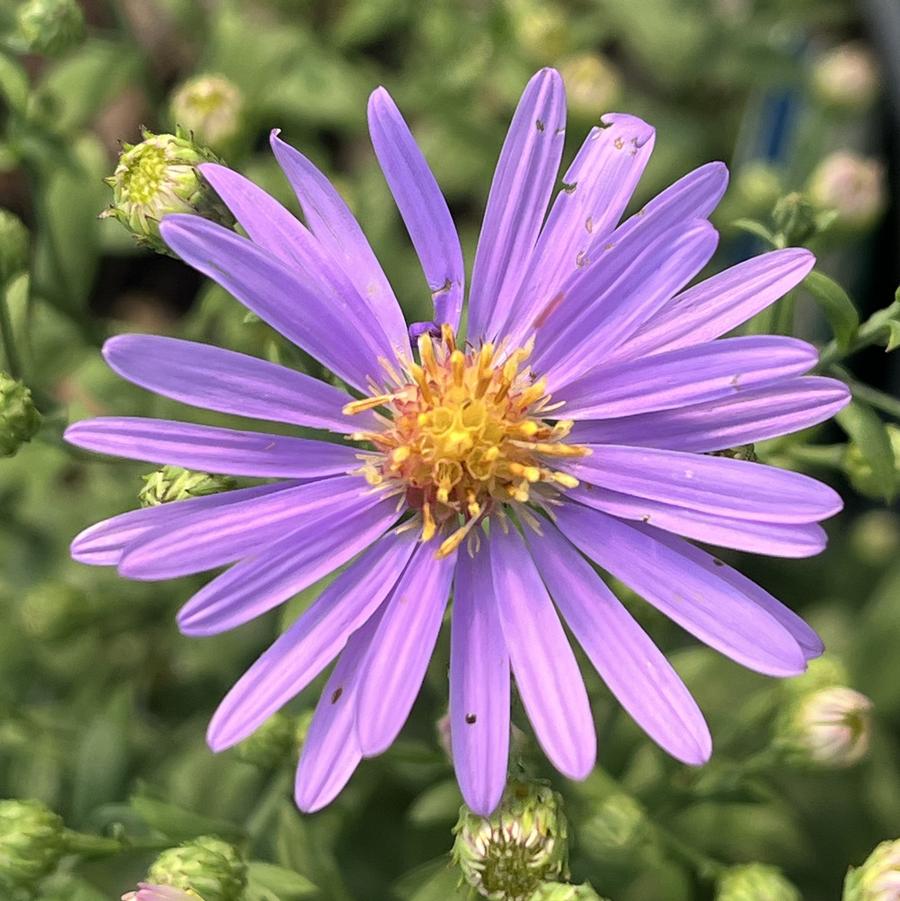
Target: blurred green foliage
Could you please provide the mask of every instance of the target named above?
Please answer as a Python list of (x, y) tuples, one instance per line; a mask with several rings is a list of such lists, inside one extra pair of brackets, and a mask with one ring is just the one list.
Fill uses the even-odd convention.
[[(118, 222), (96, 219), (111, 198), (103, 180), (115, 167), (119, 141), (138, 141), (141, 127), (172, 132), (173, 97), (190, 77), (220, 75), (242, 95), (237, 130), (195, 136), (290, 206), (293, 199), (266, 145), (273, 126), (332, 175), (363, 224), (411, 320), (426, 318), (429, 295), (365, 135), (365, 102), (370, 90), (383, 82), (402, 106), (449, 200), (470, 262), (493, 166), (519, 92), (536, 67), (557, 64), (570, 79), (569, 157), (597, 115), (614, 108), (641, 115), (658, 127), (656, 150), (636, 204), (707, 159), (731, 162), (735, 182), (715, 218), (726, 239), (719, 263), (786, 240), (786, 215), (768, 215), (779, 196), (803, 190), (817, 162), (833, 149), (863, 144), (871, 123), (871, 96), (837, 110), (823, 100), (816, 53), (859, 33), (856, 4), (846, 0), (558, 0), (341, 0), (84, 0), (87, 30), (39, 47), (21, 31), (15, 2), (0, 8), (0, 205), (20, 215), (31, 231), (31, 264), (3, 274), (0, 367), (26, 382), (44, 421), (39, 433), (0, 469), (0, 797), (41, 800), (76, 833), (58, 871), (33, 897), (74, 901), (107, 901), (134, 887), (160, 850), (210, 834), (234, 843), (247, 860), (247, 901), (303, 899), (434, 901), (467, 897), (447, 856), (460, 799), (434, 727), (446, 706), (446, 634), (404, 737), (383, 758), (366, 762), (336, 804), (314, 817), (302, 817), (290, 803), (292, 755), (280, 750), (317, 695), (314, 685), (258, 747), (212, 756), (202, 740), (211, 710), (242, 670), (316, 594), (310, 590), (290, 604), (286, 617), (270, 616), (215, 639), (189, 640), (176, 632), (174, 611), (203, 581), (195, 577), (163, 584), (122, 581), (112, 572), (72, 564), (66, 550), (71, 537), (93, 521), (137, 506), (147, 467), (83, 456), (59, 440), (66, 422), (103, 413), (184, 418), (218, 424), (223, 417), (184, 409), (116, 379), (97, 352), (107, 334), (130, 330), (178, 334), (304, 367), (312, 365), (223, 292), (175, 262), (138, 249)], [(875, 388), (842, 367), (852, 352), (900, 341), (899, 302), (872, 292), (873, 227), (833, 232), (836, 213), (816, 208), (810, 240), (829, 271), (851, 285), (850, 295), (822, 271), (750, 327), (805, 335), (824, 344), (823, 365), (850, 382), (856, 399), (837, 424), (757, 448), (763, 459), (833, 478), (849, 502), (847, 512), (829, 525), (831, 547), (812, 561), (781, 561), (726, 555), (816, 625), (849, 673), (847, 683), (873, 699), (875, 723), (868, 759), (848, 771), (808, 771), (772, 755), (773, 729), (789, 696), (777, 682), (749, 673), (696, 644), (645, 606), (634, 608), (677, 667), (707, 713), (717, 746), (712, 764), (696, 772), (667, 759), (623, 714), (584, 660), (600, 736), (601, 769), (580, 785), (552, 774), (527, 737), (522, 739), (517, 767), (549, 779), (567, 800), (572, 878), (617, 901), (685, 901), (712, 897), (725, 867), (757, 860), (781, 869), (808, 899), (836, 899), (847, 865), (860, 863), (877, 842), (900, 832), (900, 519), (879, 507), (898, 487), (898, 414), (881, 351), (875, 351)], [(773, 98), (792, 98), (793, 138), (773, 160), (764, 152)], [(521, 709), (514, 721), (529, 734)]]

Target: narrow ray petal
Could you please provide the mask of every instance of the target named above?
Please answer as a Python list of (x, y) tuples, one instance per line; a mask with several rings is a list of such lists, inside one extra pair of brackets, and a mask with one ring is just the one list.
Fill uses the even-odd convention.
[(576, 423), (569, 439), (578, 444), (608, 444), (635, 445), (680, 451), (710, 452), (765, 440), (812, 426), (828, 419), (849, 402), (850, 394), (845, 384), (837, 380), (819, 377), (805, 377), (782, 381), (772, 385), (749, 389), (734, 397), (727, 397), (692, 406), (601, 421)]
[(469, 334), (472, 339), (493, 338), (508, 315), (536, 243), (556, 180), (564, 142), (565, 112), (565, 93), (559, 73), (552, 69), (543, 69), (530, 79), (516, 109), (495, 170), (475, 257), (469, 303)]
[(710, 734), (702, 713), (678, 675), (657, 647), (584, 559), (551, 523), (542, 523), (543, 536), (528, 531), (526, 537), (541, 574), (563, 617), (604, 681), (626, 710), (645, 731), (670, 754), (687, 764), (698, 765), (709, 759), (712, 746)]
[(487, 816), (495, 809), (502, 796), (507, 776), (510, 729), (510, 665), (493, 593), (490, 557), (485, 544), (474, 557), (465, 552), (459, 557), (456, 573), (451, 636), (450, 709), (452, 755), (457, 778), (464, 800), (474, 813)]
[(582, 676), (557, 614), (533, 561), (517, 531), (512, 526), (506, 534), (499, 528), (493, 529), (489, 540), (494, 589), (499, 616), (518, 690), (541, 747), (558, 770), (571, 779), (584, 779), (593, 768), (596, 757), (596, 736), (589, 703)]
[(805, 657), (798, 643), (786, 628), (745, 593), (717, 574), (695, 564), (647, 531), (648, 527), (625, 523), (605, 514), (574, 503), (565, 503), (555, 510), (558, 527), (575, 546), (604, 569), (630, 587), (667, 616), (705, 643), (746, 667), (768, 675), (781, 676), (795, 675), (805, 670)]
[(371, 413), (351, 417), (343, 415), (342, 408), (353, 399), (344, 392), (315, 378), (273, 363), (240, 353), (194, 342), (165, 337), (133, 334), (114, 337), (104, 344), (103, 355), (110, 367), (124, 378), (153, 392), (196, 407), (248, 417), (330, 430), (347, 435), (374, 426), (375, 420)]
[(457, 555), (436, 559), (434, 542), (420, 544), (387, 605), (361, 676), (357, 712), (357, 735), (364, 756), (375, 756), (388, 748), (406, 721), (422, 683), (436, 643), (448, 597)]
[(338, 654), (350, 635), (364, 624), (393, 589), (415, 547), (416, 534), (409, 530), (401, 535), (390, 533), (379, 539), (330, 584), (314, 602), (253, 664), (222, 700), (211, 721), (207, 733), (208, 744), (215, 751), (221, 751), (239, 742), (256, 730), (263, 722), (304, 689)]
[(375, 152), (419, 258), (434, 302), (436, 323), (449, 323), (454, 330), (458, 327), (462, 306), (465, 274), (462, 251), (456, 229), (445, 199), (424, 157), (394, 101), (384, 88), (378, 88), (370, 97), (368, 109), (369, 130)]

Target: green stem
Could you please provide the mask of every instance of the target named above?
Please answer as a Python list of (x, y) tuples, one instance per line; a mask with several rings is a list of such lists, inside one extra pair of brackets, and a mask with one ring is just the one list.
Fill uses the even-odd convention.
[(292, 778), (290, 772), (280, 768), (272, 777), (247, 821), (246, 830), (251, 846), (261, 837), (276, 814), (279, 806), (284, 797), (288, 795)]
[(895, 418), (900, 420), (900, 399), (884, 392), (878, 390), (848, 377), (846, 373), (842, 373), (841, 377), (846, 381), (854, 397)]
[(7, 302), (7, 286), (3, 286), (0, 290), (0, 333), (2, 333), (2, 341), (8, 369), (13, 378), (20, 379), (22, 372), (21, 361), (15, 343)]
[(702, 879), (710, 881), (716, 880), (725, 870), (726, 866), (689, 844), (668, 828), (654, 822), (653, 826), (661, 842), (666, 845), (693, 868)]
[(130, 840), (126, 838), (114, 838), (81, 833), (71, 830), (67, 830), (64, 834), (64, 840), (67, 851), (73, 854), (92, 857), (107, 857), (136, 850), (163, 850), (171, 846), (172, 842), (167, 839), (150, 839)]
[(783, 452), (792, 462), (803, 463), (818, 467), (837, 469), (842, 468), (845, 449), (845, 445), (832, 445), (828, 446), (812, 445), (802, 445), (787, 447)]
[(888, 322), (900, 316), (900, 300), (896, 300), (886, 308), (876, 312), (864, 323), (860, 326), (855, 337), (848, 347), (842, 349), (834, 339), (826, 345), (820, 354), (819, 368), (828, 367), (874, 343), (882, 336), (883, 331), (887, 326)]

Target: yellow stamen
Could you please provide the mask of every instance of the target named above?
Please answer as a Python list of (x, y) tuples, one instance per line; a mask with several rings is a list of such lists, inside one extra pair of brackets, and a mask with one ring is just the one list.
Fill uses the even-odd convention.
[(436, 531), (436, 527), (431, 510), (430, 506), (427, 502), (422, 509), (423, 524), (421, 536), (423, 542), (430, 541), (434, 536)]

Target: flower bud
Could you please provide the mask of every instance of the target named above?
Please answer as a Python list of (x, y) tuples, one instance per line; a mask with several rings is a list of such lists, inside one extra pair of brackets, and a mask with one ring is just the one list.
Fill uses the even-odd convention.
[(526, 901), (544, 882), (567, 877), (567, 823), (562, 808), (562, 798), (548, 786), (538, 782), (510, 781), (499, 808), (488, 818), (477, 816), (463, 806), (454, 830), (455, 838), (452, 854), (454, 862), (459, 866), (466, 881), (484, 897), (509, 901)]
[(797, 192), (793, 192), (784, 196), (777, 201), (773, 210), (772, 216), (776, 231), (785, 237), (786, 246), (802, 246), (818, 232), (817, 210), (803, 195)]
[(0, 291), (9, 282), (11, 278), (27, 269), (30, 238), (28, 230), (20, 218), (8, 210), (0, 209)]
[(77, 0), (28, 0), (18, 10), (18, 31), (29, 52), (44, 54), (50, 56), (59, 55), (80, 43), (85, 37), (85, 20), (80, 6)]
[(836, 110), (851, 112), (861, 112), (870, 106), (877, 96), (880, 86), (879, 72), (874, 56), (866, 46), (858, 42), (851, 42), (833, 48), (823, 54), (815, 63), (812, 74), (812, 85), (814, 93), (823, 104)]
[(133, 233), (139, 243), (162, 253), (170, 253), (159, 235), (159, 223), (165, 215), (176, 213), (193, 213), (231, 227), (234, 220), (224, 204), (201, 175), (198, 166), (207, 162), (221, 162), (210, 149), (194, 143), (183, 129), (177, 128), (175, 134), (154, 134), (145, 130), (142, 142), (136, 145), (125, 145), (114, 174), (105, 181), (113, 188), (113, 204), (101, 214), (101, 218), (115, 218)]
[(63, 841), (64, 827), (62, 819), (40, 802), (13, 799), (0, 801), (0, 888), (5, 889), (4, 897), (19, 890), (31, 889), (54, 869), (65, 850)]
[(14, 455), (22, 444), (30, 441), (39, 430), (42, 418), (32, 402), (30, 389), (4, 372), (0, 371), (0, 457), (9, 457)]
[(870, 510), (856, 517), (850, 528), (850, 544), (858, 559), (871, 566), (886, 566), (900, 552), (900, 516), (888, 510)]
[(782, 193), (782, 178), (777, 169), (769, 163), (757, 160), (749, 163), (739, 169), (735, 178), (734, 191), (740, 202), (741, 215), (749, 216), (762, 216), (770, 212)]
[(588, 882), (580, 885), (574, 885), (562, 883), (545, 883), (530, 897), (529, 901), (604, 901)]
[(595, 119), (612, 108), (620, 96), (622, 84), (619, 71), (601, 54), (587, 52), (570, 57), (561, 63), (559, 68), (565, 84), (568, 106), (573, 116), (577, 116), (587, 119)]
[(145, 483), (138, 495), (141, 506), (148, 507), (228, 491), (237, 486), (235, 480), (226, 476), (217, 476), (206, 473), (193, 471), (170, 465), (165, 465), (160, 469), (142, 477)]
[(851, 868), (846, 877), (843, 893), (843, 901), (900, 901), (900, 839), (880, 843), (862, 865), (856, 868)]
[(184, 82), (173, 94), (170, 103), (170, 114), (175, 125), (187, 130), (197, 139), (217, 149), (230, 148), (241, 134), (244, 117), (244, 102), (242, 93), (236, 85), (222, 75), (198, 75)]
[(246, 883), (246, 865), (235, 847), (215, 837), (199, 837), (191, 842), (162, 852), (149, 869), (146, 879), (149, 885), (181, 889), (186, 892), (193, 892), (205, 901), (241, 901)]
[(516, 42), (528, 58), (537, 61), (553, 61), (565, 52), (568, 46), (569, 24), (565, 13), (554, 3), (547, 0), (508, 0), (507, 5)]
[(204, 901), (192, 890), (184, 891), (168, 886), (153, 885), (146, 883), (140, 883), (136, 892), (130, 892), (122, 896), (121, 901)]
[(241, 759), (263, 769), (273, 769), (289, 761), (294, 753), (297, 745), (297, 727), (292, 718), (282, 712), (277, 712), (263, 723), (260, 727), (247, 738), (236, 746), (236, 751)]
[(617, 856), (629, 855), (646, 842), (649, 836), (649, 825), (642, 807), (629, 794), (617, 793), (609, 796), (600, 803), (595, 812), (583, 825), (579, 834), (584, 840), (584, 847), (589, 848), (592, 855), (601, 860)]
[[(862, 494), (873, 499), (882, 500), (888, 493), (891, 486), (886, 485), (882, 477), (875, 473), (869, 461), (856, 443), (849, 443), (842, 462), (844, 470), (854, 488)], [(888, 422), (885, 426), (893, 452), (894, 462), (893, 485), (893, 493), (900, 491), (900, 427)]]
[(784, 877), (777, 868), (767, 865), (754, 863), (728, 868), (719, 881), (715, 897), (717, 901), (801, 901), (801, 896), (797, 888)]
[(849, 151), (836, 151), (821, 161), (810, 176), (808, 191), (810, 199), (820, 208), (834, 210), (837, 214), (836, 225), (846, 230), (857, 231), (868, 229), (877, 221), (886, 204), (886, 192), (884, 167), (878, 160), (866, 158)]

